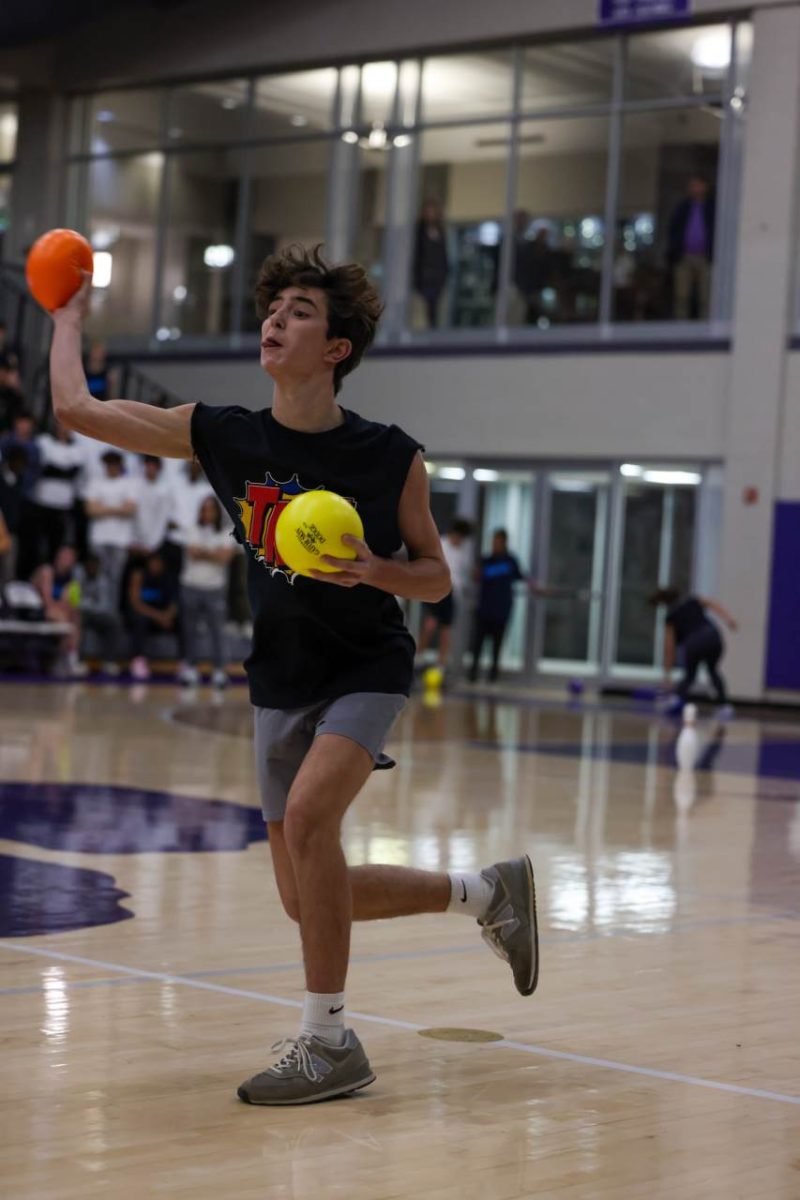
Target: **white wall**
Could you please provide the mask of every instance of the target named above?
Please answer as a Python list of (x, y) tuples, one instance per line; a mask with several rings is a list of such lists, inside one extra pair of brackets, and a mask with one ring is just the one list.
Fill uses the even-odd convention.
[[(343, 384), (342, 403), (375, 420), (398, 423), (425, 443), (431, 455), (451, 454), (491, 458), (641, 458), (716, 459), (723, 455), (728, 364), (726, 354), (589, 354), (581, 355), (526, 355), (446, 358), (372, 357)], [(147, 375), (186, 400), (240, 404), (254, 408), (270, 404), (270, 385), (257, 364), (255, 349), (252, 363), (239, 361), (193, 364), (148, 362), (141, 364)]]

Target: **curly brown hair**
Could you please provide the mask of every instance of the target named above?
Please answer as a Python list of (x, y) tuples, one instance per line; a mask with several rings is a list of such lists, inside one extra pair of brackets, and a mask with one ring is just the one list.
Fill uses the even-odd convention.
[(314, 246), (311, 251), (298, 244), (293, 244), (266, 259), (262, 265), (255, 291), (256, 313), (260, 322), (265, 319), (270, 305), (279, 293), (291, 286), (319, 289), (326, 294), (329, 338), (343, 338), (351, 341), (352, 349), (348, 357), (336, 365), (334, 372), (334, 392), (338, 394), (343, 378), (357, 367), (374, 337), (383, 306), (378, 293), (361, 266), (357, 263), (331, 264), (321, 256), (321, 244)]

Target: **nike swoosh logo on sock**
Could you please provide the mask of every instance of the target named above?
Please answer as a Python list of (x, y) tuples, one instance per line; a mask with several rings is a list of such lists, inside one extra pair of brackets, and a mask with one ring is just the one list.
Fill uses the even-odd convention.
[(467, 901), (467, 892), (465, 882), (462, 880), (460, 880), (463, 894), (461, 898), (461, 902), (464, 903)]
[(328, 1011), (330, 1015), (334, 1015), (342, 1011), (343, 1011), (344, 1005), (342, 1005), (336, 1008), (330, 1007)]

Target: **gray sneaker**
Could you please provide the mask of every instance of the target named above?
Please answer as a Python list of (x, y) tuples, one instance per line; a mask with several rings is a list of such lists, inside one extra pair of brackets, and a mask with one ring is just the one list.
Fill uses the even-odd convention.
[(296, 1038), (286, 1038), (270, 1047), (274, 1051), (286, 1050), (285, 1054), (273, 1066), (245, 1081), (238, 1089), (238, 1097), (246, 1103), (264, 1105), (295, 1105), (315, 1102), (350, 1093), (376, 1080), (362, 1045), (353, 1030), (347, 1030), (345, 1042), (340, 1048), (310, 1034), (301, 1034)]
[(494, 892), (486, 913), (478, 922), (482, 927), (482, 937), (493, 952), (510, 965), (517, 990), (523, 995), (531, 995), (537, 986), (539, 965), (537, 918), (533, 873), (530, 858), (526, 855), (520, 858), (497, 863), (481, 872), (482, 877), (493, 884)]

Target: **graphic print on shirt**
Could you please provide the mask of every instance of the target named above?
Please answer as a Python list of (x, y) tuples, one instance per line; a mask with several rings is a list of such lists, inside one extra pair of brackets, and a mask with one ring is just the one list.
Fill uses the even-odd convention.
[[(239, 509), (247, 547), (272, 575), (279, 574), (293, 584), (297, 573), (292, 571), (284, 561), (277, 548), (275, 534), (278, 519), (288, 503), (299, 494), (315, 490), (325, 490), (322, 483), (313, 488), (306, 488), (300, 483), (296, 471), (288, 481), (278, 481), (268, 472), (263, 483), (247, 481), (245, 497), (233, 497)], [(348, 497), (351, 503), (356, 503)]]
[(273, 575), (281, 574), (292, 584), (295, 576), (284, 562), (277, 549), (275, 534), (278, 518), (289, 502), (295, 496), (314, 489), (302, 487), (295, 472), (288, 481), (275, 480), (268, 471), (263, 482), (255, 483), (248, 480), (244, 497), (233, 497), (239, 510), (247, 548)]

